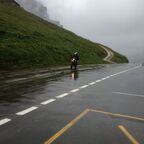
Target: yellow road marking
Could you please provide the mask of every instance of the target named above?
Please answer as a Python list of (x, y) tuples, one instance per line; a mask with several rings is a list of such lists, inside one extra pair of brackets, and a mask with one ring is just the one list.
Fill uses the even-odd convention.
[(132, 143), (133, 144), (140, 144), (127, 130), (124, 126), (119, 125), (118, 127), (124, 134)]
[(108, 115), (119, 117), (121, 117), (131, 119), (140, 121), (144, 121), (144, 118), (140, 118), (138, 117), (125, 115), (121, 114), (113, 113), (102, 111), (97, 110), (89, 109), (89, 111), (103, 114)]
[[(46, 144), (50, 144), (56, 140), (58, 138), (65, 132), (75, 124), (83, 117), (89, 112), (93, 112), (102, 114), (107, 115), (118, 117), (121, 117), (135, 120), (142, 121), (144, 122), (144, 118), (134, 117), (136, 116), (131, 116), (120, 114), (108, 112), (97, 110), (91, 109), (87, 109), (85, 110), (79, 115), (69, 123), (63, 128), (55, 134), (49, 139), (45, 142), (43, 143)], [(133, 138), (128, 132), (126, 132), (128, 137), (129, 136), (131, 136)], [(118, 127), (122, 130), (123, 129), (124, 131), (124, 128), (121, 127), (123, 126)], [(140, 144), (138, 143), (132, 143), (135, 144)], [(131, 139), (129, 137), (127, 138)], [(135, 138), (134, 140), (136, 141)]]
[(89, 112), (89, 109), (84, 110), (79, 116), (78, 116), (69, 123), (63, 128), (58, 132), (52, 136), (49, 140), (48, 140), (43, 144), (51, 144), (53, 142), (59, 137), (66, 131), (70, 128), (75, 124), (83, 117)]

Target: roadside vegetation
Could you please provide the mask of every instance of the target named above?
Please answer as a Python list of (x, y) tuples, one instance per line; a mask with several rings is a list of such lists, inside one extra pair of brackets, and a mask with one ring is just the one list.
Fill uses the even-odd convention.
[[(107, 55), (105, 51), (97, 44), (78, 36), (71, 32), (43, 20), (42, 19), (27, 12), (19, 6), (13, 6), (9, 4), (0, 4), (0, 70), (16, 69), (48, 67), (64, 65), (69, 65), (70, 55), (76, 51), (80, 52), (80, 64), (96, 64), (104, 63), (103, 58)], [(124, 62), (128, 62), (127, 58), (117, 53), (116, 52), (113, 61), (120, 63)]]

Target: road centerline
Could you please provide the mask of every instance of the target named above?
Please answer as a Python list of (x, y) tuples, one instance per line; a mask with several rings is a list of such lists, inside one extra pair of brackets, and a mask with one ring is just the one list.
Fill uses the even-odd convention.
[(89, 86), (90, 85), (84, 85), (79, 88), (82, 89), (83, 89)]
[(89, 83), (89, 85), (93, 85), (97, 83), (96, 82), (93, 82)]
[(57, 100), (55, 99), (50, 99), (41, 103), (42, 105), (46, 105), (55, 101)]
[(16, 113), (16, 115), (20, 115), (21, 116), (31, 112), (39, 108), (34, 106), (32, 107), (31, 107), (20, 112)]
[(0, 121), (0, 126), (7, 123), (11, 121), (11, 119), (6, 118), (1, 120)]
[(102, 80), (106, 80), (106, 78), (102, 78), (101, 80), (104, 81)]
[(72, 93), (74, 93), (80, 90), (81, 89), (75, 89), (70, 91)]
[(56, 96), (56, 98), (62, 98), (69, 95), (69, 93), (66, 93)]
[(94, 82), (98, 83), (102, 81), (103, 80), (97, 80)]

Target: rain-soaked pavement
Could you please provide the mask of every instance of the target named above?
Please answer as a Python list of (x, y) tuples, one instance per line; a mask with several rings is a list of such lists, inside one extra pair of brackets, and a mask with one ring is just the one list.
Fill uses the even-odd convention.
[(114, 144), (144, 144), (144, 67), (138, 64), (122, 64), (120, 65), (114, 64), (112, 65), (107, 65), (91, 70), (84, 71), (68, 72), (68, 74), (62, 76), (49, 78), (45, 77), (41, 77), (30, 80), (23, 81), (23, 79), (18, 81), (8, 81), (0, 84), (0, 144), (26, 144), (68, 144), (103, 144), (107, 143)]

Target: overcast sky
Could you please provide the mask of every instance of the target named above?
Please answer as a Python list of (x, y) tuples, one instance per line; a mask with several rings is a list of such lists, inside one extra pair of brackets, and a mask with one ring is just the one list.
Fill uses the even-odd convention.
[(36, 0), (43, 3), (47, 7), (50, 18), (56, 20), (60, 21), (64, 28), (68, 29), (72, 31), (81, 36), (96, 42), (104, 44), (121, 53), (127, 56), (134, 61), (140, 61), (138, 60), (144, 61), (144, 23), (144, 0)]

